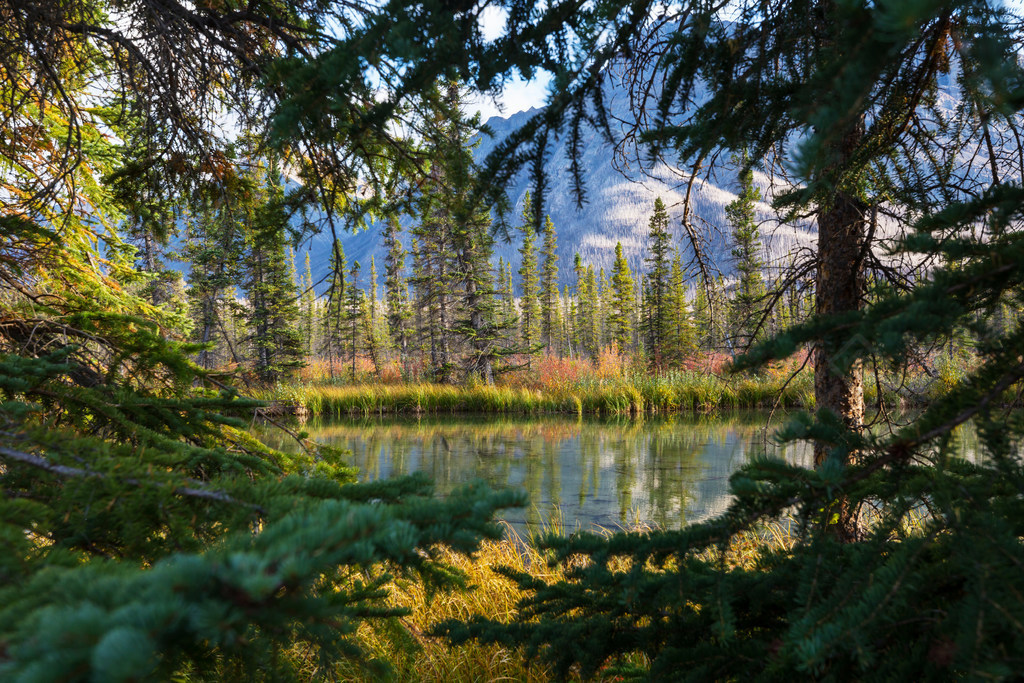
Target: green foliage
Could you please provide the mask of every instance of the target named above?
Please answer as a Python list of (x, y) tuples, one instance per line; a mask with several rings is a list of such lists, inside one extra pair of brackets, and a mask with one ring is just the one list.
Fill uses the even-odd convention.
[[(260, 403), (238, 397), (227, 377), (206, 370), (191, 359), (211, 351), (211, 331), (223, 326), (232, 285), (245, 278), (252, 346), (264, 380), (273, 381), (291, 368), (302, 343), (296, 330), (295, 287), (284, 254), (291, 203), (265, 150), (248, 148), (242, 173), (222, 145), (212, 111), (254, 122), (278, 99), (269, 78), (264, 100), (252, 88), (282, 47), (314, 50), (325, 3), (256, 3), (240, 14), (231, 2), (168, 7), (140, 0), (122, 4), (75, 0), (66, 3), (32, 2), (0, 10), (0, 91), (3, 95), (0, 195), (0, 511), (0, 680), (279, 680), (297, 677), (292, 647), (303, 646), (317, 659), (317, 674), (330, 677), (339, 658), (349, 658), (377, 676), (386, 672), (359, 651), (352, 633), (366, 619), (393, 619), (402, 612), (385, 606), (388, 575), (419, 575), (433, 588), (460, 586), (463, 577), (441, 558), (441, 546), (467, 553), (502, 530), (490, 521), (496, 509), (523, 502), (517, 494), (495, 494), (474, 485), (444, 500), (434, 499), (428, 482), (415, 478), (359, 485), (338, 451), (308, 443), (295, 456), (268, 450), (245, 431)], [(181, 341), (190, 332), (183, 316), (143, 290), (154, 278), (137, 270), (136, 251), (113, 229), (127, 213), (141, 239), (161, 238), (167, 204), (194, 197), (186, 246), (195, 266), (191, 283), (201, 344)], [(306, 186), (323, 189), (330, 209), (342, 203), (322, 175)], [(290, 156), (289, 169), (305, 173), (313, 157)], [(139, 113), (139, 129), (128, 129), (119, 114)], [(334, 169), (339, 186), (349, 187), (347, 170)]]
[(617, 242), (615, 252), (615, 260), (613, 265), (608, 322), (611, 334), (611, 338), (617, 346), (620, 353), (624, 353), (631, 341), (633, 329), (633, 310), (635, 302), (634, 285), (634, 280), (628, 264), (625, 259), (621, 244)]
[[(310, 447), (293, 457), (266, 449), (244, 431), (256, 402), (240, 399), (230, 390), (215, 390), (216, 379), (188, 360), (198, 347), (168, 339), (161, 331), (159, 310), (132, 296), (107, 275), (88, 271), (85, 263), (68, 261), (64, 271), (47, 262), (49, 272), (81, 275), (67, 291), (60, 280), (47, 279), (47, 305), (12, 297), (5, 303), (0, 370), (0, 534), (6, 551), (0, 561), (0, 677), (5, 679), (126, 680), (169, 677), (275, 679), (289, 675), (288, 649), (301, 642), (315, 650), (324, 673), (338, 657), (360, 658), (351, 636), (360, 620), (396, 614), (381, 602), (388, 572), (415, 572), (436, 586), (457, 586), (460, 578), (434, 559), (435, 543), (470, 551), (481, 538), (500, 536), (500, 528), (488, 521), (496, 508), (520, 502), (519, 496), (470, 488), (443, 501), (431, 499), (429, 483), (416, 478), (357, 486), (336, 450)], [(66, 250), (46, 254), (71, 258)]]
[(667, 356), (672, 356), (672, 339), (676, 320), (679, 314), (679, 307), (686, 303), (678, 301), (677, 283), (674, 277), (681, 277), (681, 273), (673, 273), (670, 265), (671, 235), (668, 229), (669, 217), (663, 202), (659, 196), (655, 201), (653, 213), (649, 221), (648, 246), (650, 254), (645, 260), (648, 266), (646, 277), (648, 295), (647, 305), (643, 309), (644, 338), (652, 367), (656, 371), (667, 366)]
[[(655, 155), (668, 146), (696, 172), (728, 150), (748, 149), (758, 163), (773, 161), (795, 181), (774, 203), (794, 216), (819, 216), (818, 319), (794, 326), (739, 361), (740, 370), (816, 344), (816, 386), (859, 402), (860, 370), (869, 357), (899, 367), (926, 345), (971, 337), (979, 360), (912, 423), (876, 433), (861, 429), (859, 407), (798, 418), (779, 438), (814, 440), (818, 467), (809, 470), (765, 457), (733, 476), (734, 502), (721, 517), (677, 532), (551, 538), (544, 545), (567, 574), (551, 583), (517, 572), (505, 572), (530, 593), (513, 625), (482, 619), (445, 626), (449, 637), (524, 644), (566, 674), (596, 675), (609, 659), (638, 654), (649, 678), (1012, 678), (1021, 666), (1023, 420), (1002, 410), (1024, 381), (1024, 328), (1003, 314), (1024, 305), (1024, 210), (1019, 125), (1023, 103), (1019, 19), (983, 0), (856, 2), (801, 0), (717, 3), (505, 2), (505, 35), (485, 40), (477, 7), (448, 3), (356, 5), (318, 2), (177, 4), (74, 2), (34, 1), (4, 11), (0, 65), (5, 127), (0, 284), (0, 539), (0, 677), (17, 679), (284, 678), (295, 673), (284, 651), (296, 642), (314, 649), (324, 676), (338, 657), (359, 656), (350, 637), (359, 620), (398, 615), (381, 603), (388, 570), (417, 572), (442, 585), (459, 579), (435, 554), (436, 542), (467, 551), (499, 531), (487, 521), (496, 509), (520, 499), (471, 489), (439, 502), (416, 479), (353, 487), (350, 473), (329, 449), (290, 457), (264, 449), (238, 429), (253, 406), (188, 359), (202, 349), (175, 339), (180, 318), (130, 293), (146, 279), (112, 227), (124, 211), (139, 222), (142, 240), (160, 236), (164, 196), (147, 196), (165, 168), (199, 186), (226, 173), (211, 113), (226, 108), (246, 121), (273, 109), (276, 141), (330, 209), (344, 205), (355, 178), (373, 183), (352, 211), (379, 211), (426, 173), (439, 188), (442, 164), (424, 163), (417, 137), (396, 139), (402, 123), (445, 125), (439, 78), (461, 76), (483, 91), (542, 67), (555, 75), (550, 102), (496, 150), (480, 175), (467, 173), (461, 143), (440, 155), (468, 198), (453, 206), (427, 200), (413, 271), (441, 284), (422, 302), (448, 331), (453, 219), (470, 220), (526, 162), (535, 168), (530, 230), (540, 222), (548, 141), (565, 138), (579, 200), (582, 125), (613, 138), (602, 86), (616, 60), (634, 56), (639, 108), (653, 124), (638, 134)], [(246, 220), (253, 315), (248, 324), (266, 381), (286, 373), (293, 344), (283, 259), (285, 205), (273, 171), (256, 183)], [(633, 283), (620, 246), (611, 281), (578, 264), (579, 342), (593, 356), (611, 338), (622, 349), (631, 343)], [(728, 562), (732, 540), (792, 516), (795, 545), (741, 566)], [(937, 263), (924, 280), (907, 282), (876, 254), (878, 215), (917, 230), (895, 247), (908, 261)], [(695, 312), (706, 346), (718, 346), (721, 286), (706, 275)], [(529, 348), (538, 343), (536, 260), (524, 257), (522, 329)], [(987, 457), (977, 462), (958, 461), (949, 445), (967, 419), (976, 420)], [(860, 309), (868, 264), (904, 288), (878, 288), (868, 309)], [(201, 301), (225, 297), (216, 263), (193, 283)], [(464, 280), (481, 284), (479, 312), (487, 309), (485, 258), (464, 260)], [(355, 323), (340, 316), (360, 297), (355, 283), (333, 289), (334, 321)], [(629, 385), (601, 399), (642, 412), (647, 397)], [(451, 371), (445, 336), (434, 349), (443, 380)], [(127, 98), (142, 114), (130, 123), (112, 111)], [(843, 291), (835, 256), (847, 253), (851, 287)], [(754, 193), (745, 191), (734, 221), (746, 224)], [(961, 102), (951, 109), (939, 85), (956, 83)], [(472, 220), (469, 243), (484, 245), (482, 221)], [(114, 150), (117, 135), (141, 149)], [(507, 400), (491, 389), (482, 400)]]
[(557, 241), (555, 227), (549, 216), (546, 215), (543, 229), (544, 240), (541, 252), (543, 259), (540, 277), (540, 291), (539, 295), (541, 318), (541, 339), (550, 352), (561, 348), (557, 338), (560, 325), (559, 317), (558, 266)]
[[(763, 317), (766, 293), (762, 271), (765, 265), (760, 253), (762, 248), (756, 218), (755, 205), (760, 199), (760, 190), (754, 186), (752, 169), (744, 166), (739, 177), (740, 191), (736, 199), (726, 207), (726, 215), (732, 227), (732, 254), (737, 275), (736, 289), (730, 303), (731, 335), (738, 347), (747, 348), (757, 337), (764, 338)], [(748, 160), (742, 158), (742, 163), (747, 164)]]
[(541, 317), (540, 282), (537, 269), (537, 261), (535, 245), (535, 235), (534, 214), (538, 212), (528, 192), (524, 199), (524, 206), (522, 216), (523, 224), (520, 228), (523, 236), (522, 244), (519, 250), (520, 256), (520, 266), (519, 270), (521, 294), (520, 303), (520, 336), (523, 345), (531, 356), (540, 348)]
[(246, 247), (244, 262), (244, 278), (248, 302), (247, 310), (254, 369), (259, 380), (265, 383), (274, 383), (302, 365), (302, 340), (298, 329), (299, 313), (295, 288), (295, 278), (291, 276), (285, 250), (288, 215), (279, 167), (275, 161), (267, 165), (250, 161), (253, 167), (249, 193), (242, 201), (239, 209), (245, 223)]
[(384, 234), (384, 247), (386, 248), (384, 286), (387, 324), (390, 337), (404, 360), (408, 351), (409, 337), (408, 322), (411, 317), (407, 295), (407, 287), (403, 277), (405, 268), (405, 252), (398, 237), (399, 225), (396, 218), (389, 217)]
[[(811, 439), (819, 456), (814, 470), (767, 458), (750, 463), (731, 479), (735, 500), (722, 517), (675, 532), (620, 534), (607, 538), (584, 533), (543, 541), (551, 559), (566, 569), (566, 579), (547, 582), (523, 573), (507, 573), (533, 595), (522, 601), (520, 619), (512, 626), (482, 618), (441, 628), (451, 639), (522, 644), (552, 662), (560, 675), (595, 676), (606, 665), (638, 652), (647, 665), (631, 672), (657, 680), (1013, 678), (1024, 653), (1020, 624), (1024, 467), (1019, 456), (1024, 422), (1005, 407), (1017, 397), (1024, 374), (1024, 331), (1001, 314), (1024, 301), (1024, 198), (1019, 136), (1023, 104), (1019, 17), (979, 0), (943, 2), (683, 2), (677, 11), (650, 3), (598, 3), (583, 9), (558, 2), (534, 13), (509, 1), (510, 21), (487, 75), (510, 72), (501, 49), (516, 44), (522, 52), (516, 67), (544, 65), (557, 73), (547, 108), (494, 155), (514, 162), (543, 162), (546, 140), (557, 131), (578, 142), (582, 125), (593, 123), (611, 137), (600, 87), (608, 66), (626, 54), (652, 94), (653, 122), (640, 133), (656, 153), (668, 146), (696, 172), (723, 152), (747, 149), (756, 162), (782, 160), (778, 170), (795, 173), (793, 190), (773, 200), (792, 217), (815, 213), (822, 238), (816, 286), (818, 316), (753, 349), (737, 366), (745, 370), (814, 343), (817, 386), (827, 408), (794, 421), (779, 439)], [(923, 348), (960, 337), (966, 329), (975, 341), (980, 363), (911, 423), (872, 433), (862, 428), (859, 372), (869, 359), (899, 368)], [(762, 554), (755, 566), (728, 563), (732, 540), (792, 515), (793, 548)], [(975, 463), (957, 459), (950, 447), (958, 425), (976, 419), (986, 454)], [(890, 245), (904, 261), (876, 262), (882, 217), (915, 233)], [(696, 314), (713, 346), (720, 287), (705, 276), (706, 296)], [(898, 284), (861, 308), (868, 264)], [(888, 263), (940, 263), (919, 280), (901, 281)], [(949, 83), (956, 83), (962, 106), (947, 107)], [(735, 205), (737, 223), (746, 223), (744, 205)], [(568, 26), (547, 24), (557, 12)]]

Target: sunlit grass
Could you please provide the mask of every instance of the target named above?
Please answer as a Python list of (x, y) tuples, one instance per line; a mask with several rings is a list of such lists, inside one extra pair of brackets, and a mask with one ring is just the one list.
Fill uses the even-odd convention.
[(376, 416), (396, 413), (415, 414), (495, 413), (525, 415), (562, 413), (575, 415), (628, 416), (690, 412), (711, 413), (722, 409), (813, 406), (813, 390), (809, 371), (792, 373), (789, 367), (771, 368), (757, 375), (729, 374), (725, 356), (694, 360), (687, 369), (652, 374), (639, 362), (607, 348), (596, 360), (547, 356), (535, 359), (527, 370), (524, 359), (513, 359), (525, 368), (501, 376), (494, 386), (471, 380), (463, 384), (441, 384), (418, 381), (402, 381), (396, 368), (389, 365), (377, 374), (363, 361), (357, 362), (356, 382), (339, 366), (332, 373), (323, 364), (307, 368), (298, 382), (260, 392), (258, 397), (288, 405), (302, 406), (312, 415), (324, 417)]
[[(542, 681), (553, 680), (553, 671), (540, 661), (526, 659), (521, 650), (472, 642), (454, 647), (444, 639), (430, 635), (434, 626), (446, 620), (467, 620), (478, 615), (508, 623), (517, 616), (517, 605), (525, 595), (514, 583), (494, 570), (498, 567), (507, 567), (547, 583), (553, 583), (565, 579), (563, 567), (549, 565), (545, 556), (508, 527), (503, 540), (485, 542), (476, 554), (469, 556), (443, 549), (439, 557), (466, 576), (469, 587), (465, 590), (431, 591), (421, 580), (396, 578), (388, 587), (390, 605), (408, 610), (407, 616), (389, 620), (366, 620), (356, 634), (358, 642), (368, 657), (386, 665), (366, 668), (353, 663), (342, 664), (332, 672), (341, 681), (380, 681), (386, 671), (389, 680), (419, 682)], [(790, 524), (777, 523), (766, 525), (736, 537), (726, 551), (725, 563), (733, 569), (755, 570), (762, 553), (789, 552), (796, 541)], [(323, 677), (310, 654), (297, 648), (292, 653), (305, 677)], [(614, 572), (628, 571), (630, 564), (626, 557), (612, 558), (609, 568)], [(649, 533), (655, 530), (648, 525), (635, 525), (623, 530), (638, 533)], [(537, 533), (566, 533), (570, 531), (555, 523)], [(701, 554), (709, 561), (718, 561), (719, 550), (711, 549)], [(634, 664), (643, 664), (641, 655), (633, 655)], [(673, 570), (672, 563), (657, 571)], [(571, 562), (578, 564), (586, 560), (579, 558)], [(603, 530), (607, 535), (619, 530)]]

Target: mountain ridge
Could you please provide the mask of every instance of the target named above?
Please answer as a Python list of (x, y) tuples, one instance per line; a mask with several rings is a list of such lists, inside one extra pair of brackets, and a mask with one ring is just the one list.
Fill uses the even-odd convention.
[[(579, 253), (584, 262), (610, 273), (616, 243), (620, 242), (632, 270), (643, 272), (647, 248), (648, 223), (656, 197), (661, 197), (668, 208), (674, 244), (684, 252), (684, 260), (692, 260), (694, 254), (681, 223), (685, 188), (671, 185), (665, 178), (671, 175), (681, 178), (680, 171), (663, 163), (648, 169), (644, 181), (627, 177), (613, 166), (614, 149), (596, 131), (588, 130), (585, 137), (581, 162), (588, 201), (577, 209), (564, 137), (555, 141), (548, 154), (546, 169), (549, 181), (544, 211), (552, 220), (557, 230), (560, 286), (571, 285), (574, 254)], [(691, 196), (691, 214), (707, 240), (702, 251), (714, 272), (731, 273), (725, 206), (735, 199), (736, 167), (728, 163), (718, 170), (719, 182), (697, 178)], [(758, 218), (766, 228), (762, 230), (762, 242), (770, 260), (788, 252), (795, 245), (808, 245), (814, 241), (814, 226), (808, 221), (793, 226), (779, 225), (774, 210), (763, 200), (757, 207)], [(357, 259), (366, 270), (372, 255), (377, 259), (379, 273), (385, 255), (381, 224), (372, 224), (363, 231), (338, 233), (349, 263)], [(484, 123), (494, 134), (483, 138), (473, 152), (477, 161), (485, 158), (502, 139), (522, 125), (539, 110), (535, 108), (505, 116), (493, 116)], [(332, 237), (329, 231), (313, 237), (309, 243), (314, 282), (326, 282)], [(519, 174), (507, 189), (513, 221), (522, 211), (525, 194), (533, 185), (526, 173)], [(499, 237), (495, 243), (494, 262), (500, 257), (517, 269), (519, 241), (514, 231), (509, 242)], [(763, 173), (755, 172), (755, 182), (768, 197), (769, 180)], [(408, 251), (410, 218), (404, 216), (402, 241)], [(691, 268), (690, 279), (697, 276), (697, 268)]]

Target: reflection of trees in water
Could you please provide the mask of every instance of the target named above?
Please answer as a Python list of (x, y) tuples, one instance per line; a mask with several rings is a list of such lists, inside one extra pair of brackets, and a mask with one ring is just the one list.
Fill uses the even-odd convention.
[[(641, 421), (632, 420), (582, 421), (562, 417), (462, 419), (431, 418), (307, 423), (305, 427), (313, 439), (352, 450), (352, 464), (359, 468), (361, 479), (374, 479), (420, 471), (434, 478), (441, 493), (472, 479), (482, 479), (495, 486), (523, 487), (532, 501), (523, 516), (528, 524), (548, 523), (559, 516), (570, 526), (595, 522), (608, 525), (637, 521), (673, 528), (717, 512), (728, 504), (727, 477), (760, 448), (756, 444), (765, 416), (754, 413), (725, 416)], [(256, 433), (276, 447), (293, 448), (273, 433)], [(802, 449), (790, 446), (782, 456), (804, 464)]]

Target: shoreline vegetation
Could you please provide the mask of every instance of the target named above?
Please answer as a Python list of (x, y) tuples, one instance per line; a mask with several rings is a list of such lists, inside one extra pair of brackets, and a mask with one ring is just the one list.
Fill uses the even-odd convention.
[[(566, 579), (570, 565), (550, 566), (545, 553), (537, 549), (537, 538), (522, 538), (512, 526), (506, 525), (503, 539), (483, 542), (479, 550), (471, 556), (439, 547), (442, 561), (463, 575), (468, 589), (432, 592), (421, 580), (394, 578), (388, 586), (388, 606), (408, 611), (405, 616), (383, 621), (365, 621), (359, 628), (355, 638), (366, 654), (365, 666), (345, 659), (332, 673), (341, 681), (376, 680), (384, 671), (390, 680), (425, 682), (517, 680), (522, 681), (544, 681), (558, 679), (554, 667), (539, 658), (527, 658), (523, 649), (476, 642), (452, 644), (437, 631), (447, 621), (484, 617), (510, 623), (515, 620), (524, 591), (496, 569), (531, 575), (534, 580), (550, 585)], [(769, 523), (735, 538), (722, 557), (719, 550), (705, 551), (706, 559), (720, 559), (732, 570), (754, 570), (763, 554), (790, 552), (797, 541), (793, 524)], [(319, 673), (314, 655), (296, 647), (290, 654), (299, 673), (311, 679)], [(597, 680), (622, 680), (613, 662), (597, 675)], [(642, 654), (633, 654), (616, 663), (620, 666), (645, 665)], [(649, 525), (638, 525), (620, 529), (635, 534), (646, 534), (657, 530)], [(572, 529), (557, 524), (538, 533), (564, 535)], [(614, 561), (613, 571), (627, 571), (630, 563), (623, 557)], [(610, 537), (617, 529), (602, 529), (596, 533)], [(583, 680), (575, 671), (567, 680)]]
[[(365, 362), (353, 381), (345, 370), (336, 370), (333, 380), (325, 363), (307, 367), (298, 381), (252, 390), (252, 396), (268, 403), (270, 412), (297, 415), (300, 419), (379, 415), (468, 414), (627, 416), (668, 415), (690, 413), (707, 414), (740, 409), (814, 409), (813, 375), (803, 356), (754, 374), (730, 373), (727, 356), (705, 358), (691, 368), (654, 375), (645, 370), (633, 367), (614, 354), (606, 354), (597, 363), (546, 356), (530, 368), (510, 373), (491, 386), (477, 382), (458, 384), (432, 382), (416, 378), (407, 381), (396, 367), (374, 374)], [(967, 373), (966, 361), (939, 363), (933, 373), (921, 371), (864, 383), (867, 404), (903, 408), (920, 406), (954, 388)]]

